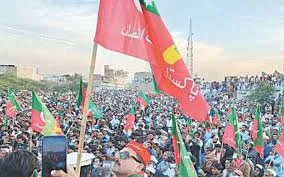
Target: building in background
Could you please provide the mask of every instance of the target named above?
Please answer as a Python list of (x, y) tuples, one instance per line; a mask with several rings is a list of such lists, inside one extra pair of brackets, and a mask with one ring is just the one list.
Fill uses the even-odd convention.
[(154, 90), (153, 81), (153, 77), (151, 72), (138, 72), (134, 73), (134, 78), (131, 85), (132, 88), (136, 88), (140, 90), (142, 90), (146, 92), (153, 92)]
[(110, 82), (110, 83), (114, 81), (114, 70), (109, 67), (111, 66), (107, 65), (104, 65), (104, 81), (106, 82)]
[(52, 75), (50, 76), (44, 76), (44, 80), (49, 81), (60, 83), (62, 82), (66, 82), (67, 80), (65, 75)]
[(18, 78), (22, 78), (31, 79), (36, 81), (40, 81), (44, 79), (43, 74), (41, 74), (38, 72), (38, 68), (34, 67), (18, 67), (17, 70), (17, 76)]
[(17, 75), (17, 66), (13, 65), (0, 65), (0, 74), (8, 74)]

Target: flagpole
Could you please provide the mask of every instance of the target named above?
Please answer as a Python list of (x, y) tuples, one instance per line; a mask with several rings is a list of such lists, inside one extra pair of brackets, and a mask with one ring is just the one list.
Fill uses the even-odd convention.
[(94, 72), (96, 60), (97, 50), (98, 43), (94, 42), (93, 47), (91, 62), (90, 67), (88, 82), (87, 91), (84, 105), (83, 112), (83, 117), (81, 123), (81, 127), (79, 143), (79, 147), (77, 157), (76, 171), (77, 177), (80, 177), (81, 165), (81, 161), (84, 143), (85, 134), (87, 118), (88, 105), (93, 88), (94, 80)]
[(274, 151), (270, 160), (269, 164), (268, 165), (268, 169), (271, 164), (274, 158), (276, 152), (275, 148)]

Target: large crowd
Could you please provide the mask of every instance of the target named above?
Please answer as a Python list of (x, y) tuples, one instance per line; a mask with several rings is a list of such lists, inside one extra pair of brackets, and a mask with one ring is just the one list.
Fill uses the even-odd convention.
[[(84, 152), (91, 153), (95, 156), (92, 176), (110, 176), (109, 170), (105, 170), (106, 163), (114, 161), (118, 152), (128, 143), (132, 140), (142, 143), (151, 152), (151, 160), (144, 172), (149, 176), (160, 177), (174, 177), (178, 175), (177, 165), (175, 163), (174, 153), (171, 136), (172, 124), (171, 120), (173, 113), (176, 116), (185, 144), (198, 176), (232, 177), (236, 176), (253, 177), (273, 176), (284, 177), (284, 158), (273, 151), (283, 125), (279, 122), (279, 107), (283, 100), (284, 78), (278, 74), (261, 76), (243, 77), (236, 76), (226, 77), (222, 82), (207, 82), (203, 80), (198, 81), (202, 91), (211, 108), (209, 115), (212, 120), (218, 110), (219, 116), (217, 122), (207, 123), (193, 121), (189, 127), (188, 122), (189, 117), (184, 116), (178, 108), (174, 98), (161, 94), (147, 93), (146, 95), (150, 98), (150, 102), (146, 108), (142, 107), (137, 100), (139, 89), (108, 89), (96, 90), (92, 96), (93, 100), (102, 112), (102, 118), (94, 119), (89, 115), (87, 124), (84, 147)], [(7, 123), (5, 109), (8, 96), (4, 93), (0, 94), (0, 159), (5, 157), (10, 153), (16, 150), (30, 150), (40, 158), (41, 154), (41, 135), (31, 130), (30, 126), (31, 110), (31, 92), (25, 91), (15, 93), (23, 109)], [(52, 92), (38, 92), (40, 97), (54, 116), (60, 115), (61, 121), (61, 127), (68, 139), (68, 153), (77, 152), (79, 143), (81, 112), (77, 105), (78, 92), (68, 92), (64, 93)], [(250, 132), (257, 104), (244, 98), (239, 99), (237, 93), (241, 90), (252, 90), (262, 83), (271, 85), (280, 93), (273, 96), (261, 106), (261, 112), (264, 129), (264, 156), (263, 160), (253, 147), (253, 143)], [(240, 125), (242, 145), (242, 155), (237, 157), (234, 148), (222, 143), (222, 138), (228, 119), (229, 110), (232, 105), (236, 108)], [(124, 129), (130, 106), (135, 106), (135, 124), (131, 135), (125, 134)]]

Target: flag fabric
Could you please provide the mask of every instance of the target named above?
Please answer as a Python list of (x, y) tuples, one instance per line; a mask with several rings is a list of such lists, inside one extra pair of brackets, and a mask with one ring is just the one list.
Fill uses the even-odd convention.
[(172, 115), (172, 141), (174, 152), (176, 165), (180, 165), (180, 160), (181, 162), (180, 155), (178, 144), (178, 139), (177, 126), (176, 121), (174, 115)]
[[(230, 146), (236, 150), (238, 156), (240, 156), (242, 151), (242, 147), (241, 136), (239, 128), (239, 124), (236, 112), (234, 108), (233, 107), (231, 115), (229, 117), (229, 121), (224, 131), (224, 133), (222, 139), (222, 143), (226, 144)], [(234, 135), (236, 136), (231, 136)]]
[(60, 135), (64, 134), (63, 133), (62, 128), (61, 130), (61, 126), (60, 115), (57, 115), (56, 118), (55, 134)]
[(190, 177), (197, 177), (197, 174), (193, 165), (193, 163), (192, 163), (188, 152), (183, 141), (180, 131), (175, 119), (174, 114), (172, 117), (172, 138), (174, 150), (175, 157), (176, 163), (178, 166), (178, 174), (179, 176)]
[(279, 154), (284, 158), (284, 131), (283, 131), (279, 138), (277, 143), (275, 147), (275, 151)]
[(56, 121), (55, 120), (53, 116), (46, 106), (43, 103), (35, 92), (32, 92), (32, 107), (31, 124), (31, 128), (35, 131), (40, 133), (46, 136), (47, 135), (51, 135), (55, 134)]
[(124, 127), (124, 132), (128, 134), (131, 134), (134, 127), (135, 121), (135, 113), (134, 108), (135, 107), (131, 106), (128, 114), (126, 119), (126, 123)]
[(7, 93), (8, 101), (6, 105), (6, 112), (8, 115), (8, 116), (12, 118), (13, 117), (20, 111), (22, 111), (22, 108), (18, 102), (16, 97), (14, 93), (11, 89), (8, 89)]
[(107, 1), (100, 1), (96, 34), (95, 41), (99, 44), (108, 49), (146, 60), (150, 63), (157, 86), (162, 92), (178, 99), (181, 105), (182, 110), (184, 114), (198, 121), (205, 121), (209, 109), (208, 105), (190, 74), (168, 31), (161, 18), (154, 1), (146, 1), (140, 0), (140, 5), (137, 1), (129, 0), (120, 1), (114, 0), (109, 0)]
[(283, 126), (284, 124), (284, 104), (283, 102), (280, 106), (279, 114), (280, 118), (280, 122)]
[(157, 83), (153, 75), (153, 82), (155, 94), (162, 94), (162, 93), (158, 87)]
[(79, 94), (77, 102), (77, 107), (80, 108), (80, 106), (84, 107), (84, 104), (86, 96), (86, 87), (84, 87), (84, 84), (82, 78), (80, 79), (79, 90)]
[(142, 90), (139, 92), (138, 98), (137, 96), (137, 100), (143, 108), (146, 108), (150, 102), (150, 100), (145, 94)]
[(215, 114), (212, 119), (212, 124), (218, 126), (219, 126), (220, 122), (219, 124), (220, 116), (218, 110), (215, 110)]
[(89, 113), (87, 113), (97, 120), (100, 119), (101, 119), (102, 115), (102, 112), (101, 111), (94, 102), (90, 100), (89, 105), (89, 111), (88, 109)]
[(255, 115), (255, 119), (253, 123), (252, 130), (252, 139), (254, 142), (254, 149), (259, 153), (261, 158), (264, 158), (264, 147), (263, 130), (262, 122), (261, 118), (260, 107), (261, 106), (257, 105), (257, 109)]

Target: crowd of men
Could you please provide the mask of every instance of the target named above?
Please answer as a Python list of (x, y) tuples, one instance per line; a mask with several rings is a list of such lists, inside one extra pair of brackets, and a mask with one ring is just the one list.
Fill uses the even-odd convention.
[[(192, 121), (190, 127), (187, 122), (189, 118), (183, 115), (177, 107), (177, 101), (173, 98), (162, 94), (146, 93), (151, 102), (144, 108), (137, 100), (139, 89), (104, 89), (94, 92), (92, 99), (102, 112), (102, 117), (98, 119), (88, 118), (84, 147), (84, 152), (94, 154), (95, 158), (92, 164), (92, 176), (111, 176), (111, 170), (106, 170), (108, 162), (113, 162), (124, 147), (128, 147), (133, 140), (144, 145), (152, 156), (143, 170), (148, 176), (161, 177), (171, 177), (178, 176), (177, 166), (175, 162), (171, 133), (172, 124), (171, 119), (174, 113), (176, 117), (186, 146), (198, 176), (231, 177), (237, 176), (250, 177), (260, 177), (264, 176), (275, 177), (284, 177), (284, 158), (274, 152), (274, 147), (281, 132), (281, 124), (279, 120), (279, 107), (283, 99), (284, 80), (282, 75), (275, 74), (271, 75), (246, 77), (227, 77), (221, 82), (206, 82), (202, 80), (198, 81), (201, 89), (211, 108), (210, 118), (216, 116), (216, 110), (219, 114), (218, 121), (210, 123)], [(39, 158), (41, 154), (41, 134), (30, 129), (31, 107), (31, 92), (23, 91), (15, 93), (24, 111), (18, 113), (7, 122), (5, 110), (7, 99), (5, 92), (0, 94), (0, 159), (4, 159), (12, 152), (18, 150), (30, 150)], [(39, 92), (40, 97), (54, 116), (59, 115), (61, 119), (61, 127), (68, 139), (68, 153), (77, 152), (79, 143), (81, 112), (77, 105), (78, 92), (61, 93), (57, 92)], [(262, 83), (271, 85), (280, 93), (273, 96), (261, 106), (261, 111), (264, 130), (264, 159), (260, 158), (260, 154), (255, 151), (250, 133), (256, 109), (256, 103), (244, 98), (239, 99), (237, 94), (239, 90), (252, 90)], [(228, 119), (229, 110), (232, 105), (236, 108), (240, 124), (242, 144), (242, 155), (237, 157), (234, 148), (222, 143), (222, 138)], [(135, 123), (133, 131), (130, 135), (125, 134), (124, 129), (130, 106), (135, 106)]]

